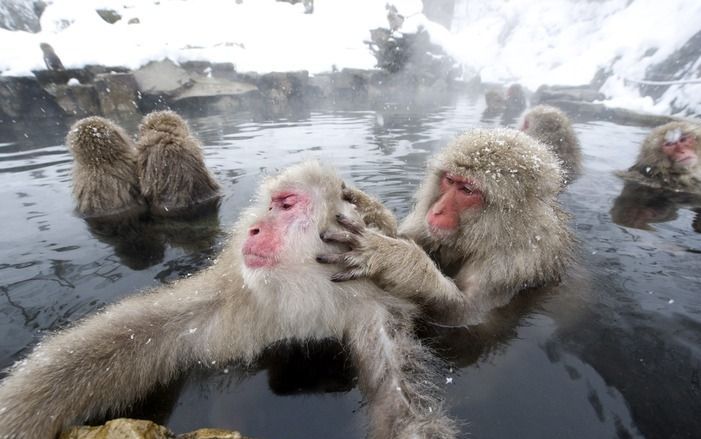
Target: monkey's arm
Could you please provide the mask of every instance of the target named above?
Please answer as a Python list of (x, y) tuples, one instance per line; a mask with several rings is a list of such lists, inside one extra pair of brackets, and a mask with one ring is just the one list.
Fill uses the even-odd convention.
[(205, 291), (197, 291), (197, 287), (204, 284), (200, 275), (150, 293), (126, 299), (62, 332), (44, 339), (25, 360), (18, 362), (0, 385), (0, 437), (25, 438), (51, 438), (64, 427), (74, 421), (82, 421), (91, 416), (103, 414), (109, 409), (121, 410), (146, 394), (155, 384), (168, 382), (182, 370), (200, 360), (204, 363), (227, 358), (228, 354), (223, 343), (215, 344), (211, 332), (228, 331), (233, 319), (225, 314), (230, 308), (215, 294), (207, 295)]
[(447, 439), (455, 437), (455, 425), (445, 414), (433, 384), (435, 359), (413, 335), (411, 314), (401, 312), (398, 308), (388, 307), (375, 302), (357, 308), (351, 315), (345, 333), (359, 377), (359, 386), (368, 401), (371, 422), (369, 437), (380, 439), (421, 438)]
[(358, 189), (344, 186), (342, 190), (343, 199), (355, 205), (361, 216), (365, 225), (376, 228), (381, 232), (392, 237), (396, 237), (398, 225), (395, 217), (380, 201)]
[(410, 299), (420, 304), (432, 317), (445, 324), (453, 324), (478, 323), (477, 311), (468, 299), (470, 286), (465, 284), (464, 291), (451, 279), (445, 276), (425, 252), (413, 241), (385, 236), (339, 215), (338, 220), (348, 231), (335, 232), (327, 231), (322, 234), (322, 240), (348, 245), (351, 249), (348, 253), (320, 255), (316, 260), (322, 263), (332, 263), (340, 265), (345, 269), (332, 277), (332, 281), (344, 281), (364, 277), (370, 277), (381, 287), (396, 296)]

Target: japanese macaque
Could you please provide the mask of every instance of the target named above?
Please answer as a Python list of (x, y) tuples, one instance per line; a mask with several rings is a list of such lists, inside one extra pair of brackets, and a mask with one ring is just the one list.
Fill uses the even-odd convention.
[(185, 211), (191, 211), (195, 206), (219, 202), (219, 185), (206, 168), (199, 142), (191, 135), (188, 125), (179, 115), (171, 111), (157, 111), (145, 116), (139, 128), (138, 153), (138, 174), (141, 190), (149, 205), (151, 213), (158, 215), (178, 215)]
[(53, 48), (50, 44), (46, 43), (40, 43), (40, 48), (43, 54), (43, 59), (47, 70), (56, 71), (61, 71), (65, 70), (65, 69), (60, 59), (55, 52)]
[(579, 142), (569, 119), (562, 111), (555, 107), (544, 105), (539, 105), (529, 110), (523, 117), (521, 129), (529, 135), (551, 147), (553, 151), (561, 161), (565, 172), (567, 181), (579, 174), (581, 170), (582, 154)]
[(75, 210), (84, 217), (130, 216), (145, 211), (146, 205), (140, 191), (136, 170), (136, 151), (133, 143), (120, 127), (101, 117), (90, 117), (79, 120), (71, 127), (66, 139), (66, 144), (74, 156), (73, 175), (73, 194), (77, 205)]
[(307, 161), (265, 181), (259, 191), (259, 202), (242, 213), (231, 240), (214, 265), (199, 274), (124, 300), (66, 330), (44, 339), (25, 360), (18, 362), (0, 385), (0, 437), (27, 438), (49, 438), (73, 421), (127, 407), (157, 385), (172, 380), (183, 371), (198, 364), (212, 365), (233, 362), (250, 363), (268, 346), (287, 340), (300, 341), (332, 338), (344, 342), (359, 376), (358, 384), (368, 402), (371, 438), (454, 438), (454, 423), (446, 417), (430, 380), (432, 358), (413, 335), (412, 318), (417, 310), (412, 304), (388, 294), (367, 280), (333, 284), (329, 278), (338, 268), (314, 263), (315, 255), (339, 249), (321, 240), (320, 231), (334, 228), (338, 212), (351, 220), (360, 221), (356, 207), (342, 198), (342, 182), (332, 169)]
[(625, 178), (636, 180), (648, 185), (678, 191), (701, 192), (701, 163), (698, 156), (701, 151), (701, 125), (679, 121), (668, 123), (654, 129), (644, 141), (639, 155), (635, 164), (626, 172), (621, 174)]
[(559, 280), (571, 259), (573, 237), (567, 223), (569, 218), (561, 209), (556, 197), (562, 186), (562, 172), (556, 157), (546, 146), (521, 132), (509, 129), (484, 130), (480, 128), (459, 136), (433, 160), (424, 182), (417, 195), (415, 208), (399, 227), (399, 238), (389, 237), (365, 227), (357, 221), (342, 217), (338, 221), (348, 229), (342, 233), (331, 231), (324, 234), (325, 240), (350, 246), (352, 250), (344, 253), (320, 255), (317, 260), (323, 263), (340, 263), (346, 268), (332, 277), (336, 282), (368, 276), (392, 294), (418, 302), (426, 311), (430, 320), (448, 325), (479, 324), (490, 309), (506, 305), (518, 291)]

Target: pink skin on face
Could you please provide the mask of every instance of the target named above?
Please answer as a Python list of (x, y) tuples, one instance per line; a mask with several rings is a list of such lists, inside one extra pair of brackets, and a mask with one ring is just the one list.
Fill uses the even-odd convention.
[(447, 173), (442, 176), (439, 189), (441, 194), (438, 200), (433, 204), (428, 213), (426, 220), (431, 227), (439, 231), (450, 232), (457, 230), (460, 223), (460, 215), (465, 209), (482, 207), (483, 201), (483, 197), (473, 181), (450, 173)]
[(689, 167), (693, 166), (699, 161), (696, 152), (696, 140), (691, 136), (687, 135), (683, 135), (677, 142), (665, 142), (662, 146), (662, 152), (676, 164), (685, 167)]
[(248, 237), (244, 243), (242, 250), (245, 265), (250, 268), (272, 267), (278, 263), (278, 255), (282, 249), (285, 237), (291, 225), (300, 219), (305, 219), (309, 216), (310, 197), (305, 194), (288, 191), (273, 193), (268, 212), (262, 219), (251, 226), (248, 231)]

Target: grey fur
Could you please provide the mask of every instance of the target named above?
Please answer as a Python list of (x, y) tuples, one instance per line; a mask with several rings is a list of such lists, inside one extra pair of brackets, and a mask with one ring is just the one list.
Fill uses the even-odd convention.
[[(104, 413), (108, 409), (122, 409), (143, 396), (158, 383), (167, 382), (190, 366), (221, 364), (233, 361), (252, 362), (267, 345), (287, 339), (305, 340), (334, 337), (345, 342), (359, 373), (359, 386), (370, 406), (370, 438), (452, 438), (455, 434), (454, 423), (446, 417), (431, 382), (433, 358), (414, 337), (411, 320), (416, 311), (414, 305), (391, 296), (367, 280), (335, 284), (329, 280), (334, 268), (314, 263), (315, 255), (331, 248), (319, 238), (319, 231), (333, 226), (338, 211), (357, 219), (361, 218), (350, 203), (342, 201), (341, 181), (332, 170), (313, 161), (295, 166), (263, 183), (257, 203), (242, 213), (230, 242), (213, 266), (192, 277), (126, 299), (75, 325), (43, 340), (27, 358), (17, 363), (0, 386), (0, 438), (50, 438), (69, 423)], [(277, 266), (266, 269), (250, 269), (243, 264), (241, 250), (251, 225), (266, 217), (272, 191), (293, 188), (312, 195), (310, 219), (289, 230)]]
[(142, 193), (148, 202), (152, 213), (159, 215), (176, 215), (197, 205), (215, 200), (219, 197), (219, 185), (209, 172), (205, 166), (200, 143), (193, 137), (185, 120), (173, 111), (157, 111), (145, 116), (139, 128), (140, 137), (137, 144), (138, 154), (138, 175)]
[(73, 195), (76, 202), (76, 211), (84, 217), (100, 217), (116, 215), (127, 215), (145, 210), (145, 202), (140, 192), (136, 171), (136, 153), (134, 145), (122, 128), (104, 118), (95, 116), (79, 120), (70, 129), (66, 139), (66, 144), (74, 156), (73, 173)]
[[(479, 130), (471, 131), (459, 137), (435, 157), (417, 194), (415, 208), (399, 227), (400, 239), (394, 239), (369, 229), (363, 230), (346, 243), (354, 248), (351, 252), (325, 259), (345, 263), (346, 272), (334, 276), (339, 280), (369, 276), (393, 294), (420, 302), (435, 320), (456, 325), (481, 323), (489, 310), (507, 304), (518, 291), (558, 280), (572, 259), (573, 236), (568, 226), (568, 217), (561, 208), (556, 197), (562, 186), (562, 175), (558, 160), (547, 147), (521, 132), (509, 129)], [(439, 181), (446, 171), (475, 181), (484, 198), (484, 205), (476, 215), (472, 208), (462, 212), (459, 229), (452, 234), (441, 236), (430, 233), (425, 217), (439, 196)]]
[(532, 108), (524, 114), (521, 126), (527, 125), (524, 131), (537, 140), (552, 148), (557, 157), (561, 160), (567, 183), (581, 173), (582, 154), (580, 144), (569, 119), (564, 112), (555, 107), (544, 105), (540, 105)]
[[(620, 172), (619, 175), (627, 179), (639, 182), (654, 187), (682, 191), (701, 193), (701, 125), (683, 121), (674, 121), (655, 128), (644, 140), (638, 157), (634, 165), (625, 172)], [(685, 134), (692, 136), (696, 143), (696, 151), (699, 161), (695, 166), (688, 168), (676, 166), (673, 161), (662, 152), (661, 148), (664, 143), (667, 133), (679, 129)]]

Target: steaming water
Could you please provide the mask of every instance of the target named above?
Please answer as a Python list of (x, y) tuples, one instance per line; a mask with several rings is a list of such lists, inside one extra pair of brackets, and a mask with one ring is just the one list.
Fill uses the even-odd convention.
[[(582, 437), (695, 437), (701, 430), (701, 236), (692, 229), (697, 201), (680, 197), (670, 200), (634, 195), (628, 204), (618, 203), (617, 225), (610, 212), (624, 184), (612, 173), (631, 165), (647, 129), (604, 123), (576, 123), (584, 151), (584, 173), (561, 197), (573, 217), (573, 226), (580, 241), (579, 262), (559, 287), (522, 297), (498, 313), (488, 326), (470, 331), (456, 331), (440, 336), (438, 346), (454, 367), (443, 371), (447, 401), (453, 415), (463, 422), (463, 436), (503, 438)], [(344, 178), (379, 196), (401, 218), (407, 214), (427, 158), (458, 132), (468, 127), (497, 125), (498, 121), (481, 120), (481, 102), (462, 97), (447, 106), (416, 109), (390, 104), (378, 110), (325, 110), (262, 120), (247, 114), (190, 118), (193, 127), (205, 145), (206, 161), (223, 185), (225, 196), (217, 220), (190, 224), (149, 224), (124, 241), (95, 234), (73, 213), (70, 192), (71, 159), (59, 135), (28, 131), (21, 141), (0, 139), (0, 207), (0, 367), (5, 367), (25, 354), (41, 335), (76, 320), (132, 292), (192, 273), (209, 264), (224, 240), (223, 234), (236, 220), (240, 209), (249, 204), (261, 176), (307, 158), (318, 158), (336, 164)], [(321, 355), (312, 347), (272, 354), (260, 368), (242, 373), (230, 364), (192, 372), (145, 404), (144, 412), (179, 433), (206, 426), (237, 429), (252, 437), (283, 438), (363, 438), (366, 419), (360, 395), (342, 369), (345, 361), (333, 347)]]

